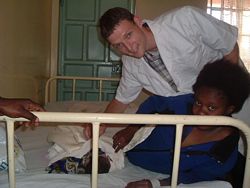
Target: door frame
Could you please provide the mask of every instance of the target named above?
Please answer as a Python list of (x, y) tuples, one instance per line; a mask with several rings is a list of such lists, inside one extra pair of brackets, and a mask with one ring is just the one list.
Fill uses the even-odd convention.
[(58, 58), (58, 54), (59, 30), (59, 20), (60, 0), (52, 0), (51, 17), (51, 47), (50, 54), (51, 52), (50, 59), (50, 77), (56, 76), (57, 74)]

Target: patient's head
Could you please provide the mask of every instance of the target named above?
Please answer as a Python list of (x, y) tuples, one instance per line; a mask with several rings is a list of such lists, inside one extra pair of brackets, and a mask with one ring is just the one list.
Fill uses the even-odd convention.
[[(110, 169), (111, 166), (110, 161), (111, 160), (107, 154), (106, 156), (106, 152), (105, 154), (99, 147), (98, 158), (98, 172), (99, 174), (104, 173), (108, 173)], [(87, 174), (91, 174), (92, 172), (92, 151), (88, 152), (85, 156), (85, 160), (83, 165), (85, 170), (86, 175)]]
[(193, 90), (195, 94), (195, 102), (193, 106), (193, 114), (198, 115), (229, 115), (238, 112), (242, 107), (250, 92), (250, 76), (248, 72), (243, 68), (238, 65), (229, 62), (224, 60), (220, 60), (213, 63), (210, 63), (204, 66), (204, 67), (198, 76), (196, 81), (193, 86)]

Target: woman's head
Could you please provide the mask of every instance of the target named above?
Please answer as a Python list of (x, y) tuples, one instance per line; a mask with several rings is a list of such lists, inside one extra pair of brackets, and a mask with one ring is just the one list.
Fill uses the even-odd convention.
[(204, 67), (198, 76), (196, 81), (193, 86), (193, 90), (195, 94), (195, 102), (193, 108), (193, 113), (199, 115), (229, 115), (238, 112), (242, 107), (250, 92), (250, 76), (248, 72), (244, 69), (238, 65), (229, 62), (225, 60), (220, 60), (213, 63), (210, 63), (204, 66)]
[(215, 88), (210, 87), (206, 86), (202, 86), (196, 90), (195, 93), (195, 101), (193, 105), (193, 114), (196, 115), (231, 115), (235, 108), (232, 104), (230, 104), (228, 99), (222, 91)]

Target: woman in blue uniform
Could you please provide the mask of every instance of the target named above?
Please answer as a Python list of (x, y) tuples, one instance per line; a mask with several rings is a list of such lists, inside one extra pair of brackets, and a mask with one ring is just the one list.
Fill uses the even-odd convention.
[[(232, 113), (238, 112), (249, 95), (250, 89), (250, 80), (249, 73), (237, 65), (232, 64), (224, 60), (220, 60), (206, 65), (200, 73), (193, 87), (194, 94), (185, 95), (174, 97), (169, 97), (153, 96), (148, 98), (140, 107), (137, 113), (146, 114), (160, 113), (167, 114), (182, 114), (205, 115), (218, 115), (231, 116)], [(178, 183), (192, 183), (202, 181), (207, 181), (225, 178), (226, 174), (231, 171), (237, 162), (238, 154), (238, 147), (239, 133), (237, 129), (229, 126), (185, 126), (183, 132), (178, 179)], [(152, 171), (169, 174), (171, 175), (172, 169), (174, 141), (175, 137), (175, 126), (164, 126), (158, 125), (147, 139), (128, 152), (127, 155), (130, 162), (141, 167)], [(140, 187), (153, 187), (154, 183), (149, 180), (139, 180), (141, 181), (131, 182), (127, 185), (127, 188)], [(141, 126), (128, 126), (130, 134), (126, 142), (128, 143), (134, 134)], [(159, 180), (157, 184), (163, 186), (169, 185), (171, 176), (167, 179)], [(116, 140), (116, 136), (114, 136), (114, 148), (120, 140)]]

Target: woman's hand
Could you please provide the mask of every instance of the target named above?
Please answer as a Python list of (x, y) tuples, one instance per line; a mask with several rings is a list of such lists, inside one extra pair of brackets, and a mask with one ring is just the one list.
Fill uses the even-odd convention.
[(113, 147), (115, 150), (115, 152), (117, 152), (121, 149), (122, 149), (131, 141), (134, 136), (135, 133), (139, 130), (141, 126), (140, 127), (135, 125), (130, 125), (132, 126), (127, 126), (126, 128), (119, 131), (113, 136)]

